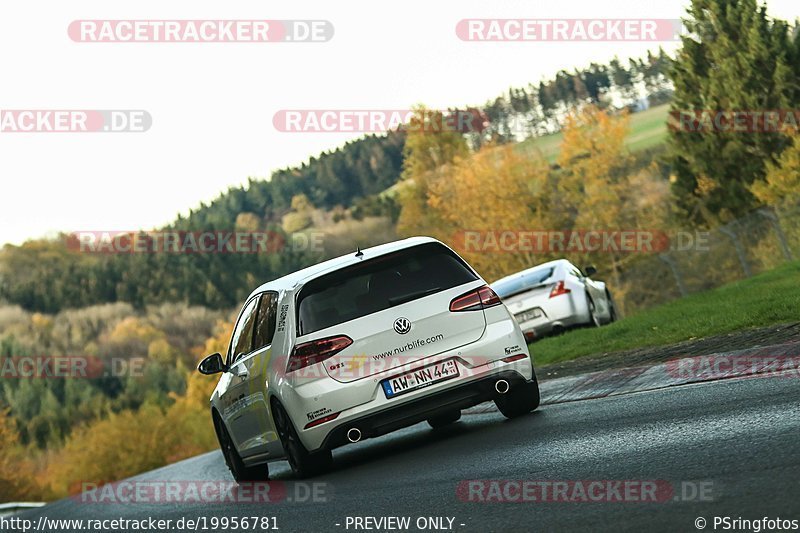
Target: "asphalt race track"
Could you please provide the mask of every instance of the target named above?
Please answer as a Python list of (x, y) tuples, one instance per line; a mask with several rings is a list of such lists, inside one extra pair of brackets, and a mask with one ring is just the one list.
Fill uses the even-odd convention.
[[(800, 519), (800, 386), (792, 377), (760, 377), (728, 380), (546, 406), (524, 418), (508, 422), (498, 413), (465, 415), (458, 424), (435, 432), (425, 424), (335, 451), (335, 470), (310, 482), (324, 482), (322, 501), (266, 503), (165, 503), (107, 504), (63, 500), (19, 516), (36, 521), (41, 514), (49, 518), (190, 518), (218, 516), (238, 517), (260, 515), (275, 517), (280, 531), (385, 531), (393, 529), (371, 525), (372, 529), (346, 527), (348, 517), (410, 517), (410, 531), (415, 531), (418, 517), (450, 517), (454, 532), (578, 530), (695, 531), (698, 517), (707, 520), (705, 530), (713, 530), (713, 517)], [(462, 480), (510, 480), (566, 481), (587, 480), (663, 480), (675, 489), (666, 501), (650, 502), (539, 502), (467, 502), (456, 494)], [(186, 480), (231, 480), (219, 451), (187, 460), (134, 478), (141, 481)], [(272, 464), (272, 479), (285, 481), (289, 499), (309, 488), (295, 483), (285, 462)]]

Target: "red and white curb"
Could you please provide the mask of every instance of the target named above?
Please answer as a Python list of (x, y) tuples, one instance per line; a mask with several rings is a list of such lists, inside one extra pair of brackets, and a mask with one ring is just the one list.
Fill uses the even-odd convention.
[[(543, 405), (607, 397), (683, 385), (734, 378), (761, 377), (800, 378), (800, 342), (789, 343), (676, 359), (657, 364), (599, 371), (578, 375), (540, 381), (539, 386)], [(478, 414), (497, 410), (492, 402), (466, 410), (465, 414)]]

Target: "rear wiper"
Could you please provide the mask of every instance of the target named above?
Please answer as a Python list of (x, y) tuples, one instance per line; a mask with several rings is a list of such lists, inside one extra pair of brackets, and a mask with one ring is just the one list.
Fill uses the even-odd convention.
[(418, 291), (404, 295), (391, 298), (388, 299), (390, 306), (394, 306), (399, 305), (430, 294), (440, 291), (442, 287), (435, 287), (427, 289)]

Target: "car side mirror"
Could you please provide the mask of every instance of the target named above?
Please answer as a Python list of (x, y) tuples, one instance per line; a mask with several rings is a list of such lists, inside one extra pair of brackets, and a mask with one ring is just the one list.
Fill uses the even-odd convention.
[(201, 361), (198, 366), (197, 369), (201, 374), (210, 375), (223, 372), (227, 370), (221, 355), (219, 353), (215, 353), (208, 356)]
[(586, 266), (584, 270), (587, 277), (589, 277), (597, 273), (597, 269), (593, 266)]

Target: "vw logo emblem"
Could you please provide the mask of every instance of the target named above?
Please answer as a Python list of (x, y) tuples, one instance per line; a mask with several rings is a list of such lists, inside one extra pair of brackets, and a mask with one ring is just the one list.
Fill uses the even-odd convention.
[(393, 327), (395, 331), (399, 334), (404, 334), (408, 333), (411, 329), (411, 322), (408, 318), (400, 317), (394, 321)]

